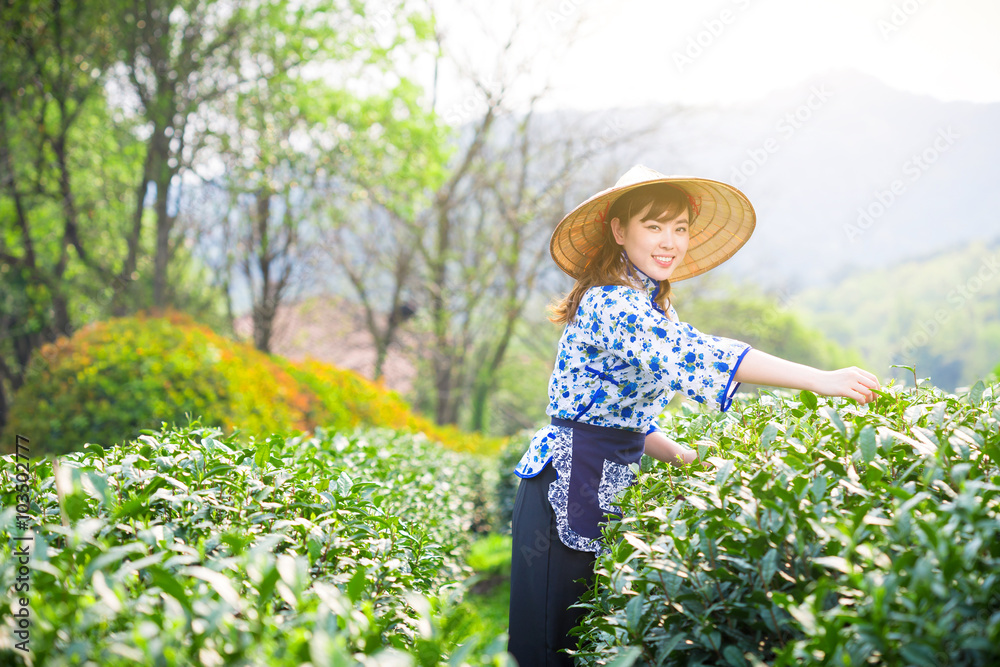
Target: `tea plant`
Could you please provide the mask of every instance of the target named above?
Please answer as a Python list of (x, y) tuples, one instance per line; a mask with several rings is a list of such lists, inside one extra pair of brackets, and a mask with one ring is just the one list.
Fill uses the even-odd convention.
[[(90, 444), (85, 452), (35, 461), (31, 511), (35, 525), (29, 605), (32, 614), (31, 647), (34, 664), (262, 664), (291, 665), (366, 664), (388, 660), (406, 664), (503, 664), (506, 638), (480, 635), (464, 605), (462, 580), (472, 573), (463, 561), (477, 523), (489, 522), (481, 491), (490, 475), (479, 458), (447, 451), (423, 437), (382, 430), (328, 433), (319, 428), (314, 436), (272, 437), (245, 445), (218, 430), (193, 425), (143, 434), (134, 444), (106, 449)], [(5, 496), (0, 528), (16, 535), (10, 461), (5, 461), (1, 479)], [(5, 539), (0, 584), (9, 591), (15, 576), (16, 562)], [(1, 635), (11, 647), (10, 599), (0, 601)]]
[[(86, 451), (35, 463), (31, 512), (35, 524), (31, 592), (33, 664), (338, 664), (477, 665), (507, 663), (504, 634), (484, 631), (465, 602), (466, 554), (480, 530), (505, 523), (509, 499), (491, 497), (509, 464), (450, 452), (421, 436), (376, 429), (244, 441), (196, 424), (151, 432), (122, 447), (87, 446)], [(659, 422), (683, 442), (696, 443), (704, 465), (678, 471), (645, 458), (638, 482), (619, 499), (625, 515), (605, 528), (612, 552), (598, 560), (595, 593), (582, 603), (589, 611), (579, 628), (581, 664), (732, 665), (992, 665), (1000, 662), (1000, 385), (977, 385), (962, 395), (889, 386), (870, 407), (812, 395), (766, 393), (758, 400), (739, 400), (727, 414), (680, 411)], [(4, 502), (0, 528), (16, 535), (10, 460), (0, 473)], [(9, 542), (4, 542), (0, 584), (9, 590), (16, 572)], [(11, 646), (10, 598), (0, 601), (0, 646)]]
[(726, 415), (684, 411), (660, 423), (685, 441), (697, 443), (706, 467), (675, 472), (663, 464), (654, 464), (620, 500), (626, 514), (605, 529), (613, 551), (599, 562), (594, 596), (583, 604), (590, 611), (578, 629), (583, 643), (578, 659), (591, 666), (615, 659), (615, 665), (1000, 665), (1000, 388), (979, 383), (960, 397), (924, 385), (917, 390), (889, 387), (868, 407), (803, 392), (796, 397), (768, 392), (760, 400), (737, 402)]

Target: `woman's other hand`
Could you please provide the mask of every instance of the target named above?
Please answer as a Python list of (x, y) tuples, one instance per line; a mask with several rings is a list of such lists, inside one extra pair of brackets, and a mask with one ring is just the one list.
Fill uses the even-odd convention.
[(645, 437), (645, 453), (655, 459), (669, 463), (675, 466), (680, 467), (691, 463), (697, 459), (697, 451), (686, 448), (669, 438), (661, 431), (654, 431)]

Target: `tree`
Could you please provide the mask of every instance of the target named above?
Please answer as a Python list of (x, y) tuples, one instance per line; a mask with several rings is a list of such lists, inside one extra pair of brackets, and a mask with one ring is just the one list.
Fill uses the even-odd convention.
[[(4, 423), (7, 411), (6, 384), (15, 392), (22, 383), (24, 371), (33, 351), (43, 343), (73, 332), (73, 309), (83, 310), (78, 294), (81, 287), (92, 288), (94, 283), (74, 265), (73, 254), (105, 285), (113, 282), (114, 273), (104, 259), (110, 239), (89, 229), (106, 226), (119, 206), (122, 191), (116, 175), (130, 163), (130, 136), (113, 130), (102, 133), (112, 116), (103, 98), (102, 77), (113, 62), (113, 36), (108, 26), (108, 12), (92, 3), (24, 0), (4, 4), (0, 10), (3, 38), (0, 59), (0, 279), (3, 285), (0, 315), (0, 424)], [(84, 150), (85, 137), (90, 140), (90, 150)]]
[[(486, 406), (527, 301), (535, 292), (540, 273), (547, 269), (547, 238), (565, 211), (569, 194), (579, 186), (579, 171), (613, 139), (624, 143), (643, 132), (643, 128), (609, 137), (582, 124), (558, 126), (548, 117), (539, 122), (535, 109), (545, 94), (545, 86), (533, 92), (523, 89), (524, 75), (539, 53), (524, 48), (523, 23), (515, 19), (494, 55), (495, 70), (484, 74), (465, 67), (465, 59), (448, 49), (445, 37), (439, 33), (440, 59), (461, 70), (471, 92), (467, 102), (445, 112), (442, 118), (454, 124), (454, 150), (446, 173), (422, 201), (427, 203), (422, 209), (399, 213), (390, 202), (392, 195), (377, 187), (365, 187), (372, 223), (363, 229), (341, 227), (336, 259), (368, 313), (369, 331), (381, 355), (392, 342), (400, 303), (414, 303), (421, 332), (421, 358), (428, 368), (432, 384), (418, 398), (440, 424), (452, 424), (467, 416), (473, 428), (484, 429), (487, 421)], [(365, 261), (351, 263), (351, 257), (363, 257)]]
[(295, 288), (295, 282), (301, 273), (308, 248), (300, 239), (304, 216), (315, 198), (313, 190), (324, 163), (292, 146), (296, 131), (303, 122), (301, 114), (293, 111), (304, 97), (300, 81), (291, 76), (279, 75), (247, 86), (236, 94), (232, 109), (233, 124), (230, 132), (218, 134), (219, 155), (225, 166), (225, 173), (216, 180), (227, 202), (220, 223), (208, 216), (209, 227), (222, 227), (226, 256), (224, 284), (229, 287), (233, 269), (246, 281), (250, 288), (254, 346), (261, 351), (269, 352), (277, 308)]
[[(199, 282), (192, 233), (205, 227), (211, 211), (194, 210), (212, 196), (210, 190), (192, 185), (192, 175), (213, 181), (212, 167), (228, 149), (221, 137), (249, 130), (254, 122), (263, 142), (255, 153), (257, 162), (230, 160), (243, 168), (229, 185), (253, 198), (259, 267), (280, 264), (269, 225), (296, 235), (301, 221), (281, 216), (282, 211), (309, 213), (295, 207), (304, 188), (289, 175), (309, 168), (349, 115), (354, 128), (368, 122), (354, 110), (363, 95), (345, 93), (356, 82), (387, 74), (400, 47), (416, 39), (425, 26), (420, 16), (406, 12), (368, 17), (365, 4), (260, 0), (171, 2), (163, 0), (99, 3), (20, 0), (0, 7), (4, 31), (0, 68), (0, 279), (4, 287), (0, 303), (0, 418), (6, 413), (7, 389), (16, 390), (25, 364), (39, 344), (72, 333), (74, 320), (86, 321), (159, 304), (204, 306), (203, 281)], [(321, 88), (323, 101), (340, 91), (346, 111), (320, 121), (308, 117), (304, 101)], [(282, 276), (270, 273), (260, 311), (265, 347), (268, 316), (283, 293)], [(280, 142), (291, 142), (307, 127), (326, 127), (326, 137), (310, 136), (314, 143), (304, 158)], [(315, 82), (318, 67), (336, 70), (342, 78), (327, 87)], [(370, 150), (373, 142), (339, 142), (338, 150)], [(331, 112), (318, 102), (309, 107), (317, 114)], [(145, 215), (149, 194), (154, 216)], [(298, 239), (278, 243), (294, 249)], [(388, 98), (382, 86), (378, 105)]]
[[(207, 130), (207, 123), (194, 122), (199, 115), (204, 119), (207, 106), (241, 80), (240, 55), (251, 47), (244, 43), (253, 22), (282, 26), (286, 3), (199, 1), (184, 3), (179, 0), (134, 0), (124, 3), (120, 18), (119, 56), (125, 67), (128, 91), (135, 96), (139, 113), (148, 127), (144, 165), (138, 179), (132, 228), (127, 238), (128, 251), (122, 275), (134, 273), (139, 257), (143, 214), (149, 184), (154, 185), (155, 240), (153, 290), (153, 305), (167, 306), (167, 268), (171, 260), (170, 243), (177, 212), (168, 205), (172, 187), (181, 170), (191, 165), (196, 151)], [(116, 300), (115, 314), (124, 314), (125, 306)]]
[[(419, 48), (429, 33), (418, 3), (402, 3), (391, 12), (324, 36), (322, 40), (359, 45), (341, 54), (336, 79), (311, 79), (291, 64), (273, 66), (278, 54), (267, 54), (258, 66), (261, 72), (275, 68), (280, 74), (256, 77), (240, 87), (228, 102), (234, 125), (217, 135), (215, 149), (225, 165), (225, 173), (217, 180), (228, 195), (229, 204), (225, 225), (229, 241), (225, 272), (235, 269), (251, 287), (252, 312), (256, 347), (268, 351), (277, 307), (299, 284), (316, 281), (317, 256), (325, 250), (342, 266), (371, 264), (363, 249), (341, 252), (352, 245), (349, 235), (358, 215), (371, 213), (354, 205), (371, 190), (383, 193), (387, 212), (405, 216), (414, 204), (415, 196), (441, 169), (441, 139), (435, 122), (418, 104), (420, 89), (404, 77), (392, 75), (392, 86), (375, 86), (361, 95), (350, 91), (352, 81), (385, 76), (403, 52)], [(365, 297), (365, 280), (351, 271)], [(254, 64), (262, 54), (253, 54)]]
[[(546, 270), (559, 282), (563, 278), (547, 260), (549, 235), (561, 217), (605, 175), (586, 172), (596, 154), (610, 152), (612, 142), (627, 151), (633, 140), (646, 134), (652, 127), (616, 128), (608, 134), (606, 125), (569, 114), (539, 114), (537, 109), (548, 93), (547, 83), (527, 90), (522, 83), (544, 57), (544, 50), (526, 30), (528, 14), (515, 16), (501, 39), (493, 70), (476, 72), (463, 64), (467, 58), (452, 54), (479, 101), (480, 114), (468, 121), (468, 139), (460, 143), (448, 181), (436, 191), (423, 242), (419, 247), (426, 266), (423, 287), (433, 334), (430, 361), (434, 379), (435, 417), (441, 423), (456, 423), (466, 409), (470, 427), (481, 431), (487, 427), (489, 396), (496, 390), (499, 373), (525, 310)], [(570, 35), (589, 18), (580, 11), (567, 27)], [(472, 114), (456, 114), (459, 121)]]

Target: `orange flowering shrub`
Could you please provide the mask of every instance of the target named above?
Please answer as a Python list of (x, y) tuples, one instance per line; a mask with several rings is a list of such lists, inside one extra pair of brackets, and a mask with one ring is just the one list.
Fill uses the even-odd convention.
[(275, 361), (312, 391), (316, 399), (307, 412), (310, 422), (337, 430), (370, 425), (411, 432), (420, 432), (454, 450), (486, 454), (496, 454), (506, 439), (465, 432), (451, 426), (438, 426), (428, 419), (413, 413), (405, 400), (396, 393), (351, 371), (312, 359), (296, 362), (275, 356)]
[(258, 437), (276, 433), (307, 432), (319, 425), (337, 431), (365, 425), (386, 427), (406, 431), (420, 431), (452, 449), (485, 453), (497, 451), (502, 440), (440, 427), (412, 413), (402, 397), (354, 373), (313, 360), (297, 362), (260, 352), (250, 344), (232, 341), (176, 310), (112, 319), (87, 325), (70, 338), (62, 338), (37, 350), (28, 366), (25, 382), (14, 397), (3, 438), (10, 443), (18, 433), (30, 439), (32, 453), (62, 453), (80, 449), (86, 441), (108, 446), (137, 438), (143, 429), (158, 429), (162, 423), (186, 424), (188, 415), (199, 418), (202, 424)]
[(226, 339), (184, 314), (169, 311), (161, 317), (146, 313), (89, 324), (71, 336), (39, 348), (28, 365), (25, 382), (13, 399), (5, 437), (19, 433), (30, 439), (33, 453), (62, 453), (82, 448), (83, 443), (92, 442), (108, 446), (138, 437), (141, 429), (159, 428), (162, 422), (184, 424), (186, 413), (201, 417), (202, 424), (218, 426), (230, 434), (237, 427), (247, 433), (260, 434), (306, 428), (304, 413), (310, 397), (302, 392), (297, 381), (265, 355), (247, 345)]

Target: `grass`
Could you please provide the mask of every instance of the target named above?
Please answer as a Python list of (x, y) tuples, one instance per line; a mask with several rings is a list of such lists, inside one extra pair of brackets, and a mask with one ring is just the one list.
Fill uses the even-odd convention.
[(471, 612), (478, 616), (483, 630), (489, 635), (495, 635), (508, 630), (508, 616), (510, 589), (511, 536), (493, 533), (472, 544), (467, 562), (477, 572), (470, 583), (469, 593), (465, 601)]

